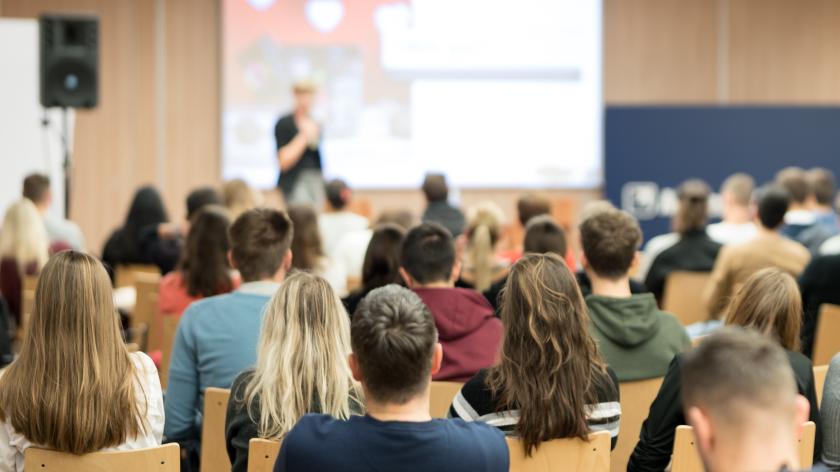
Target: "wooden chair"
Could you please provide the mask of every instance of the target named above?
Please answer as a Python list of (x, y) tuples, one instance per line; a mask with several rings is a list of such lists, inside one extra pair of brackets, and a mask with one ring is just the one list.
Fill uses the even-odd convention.
[(685, 327), (694, 323), (708, 321), (710, 317), (702, 297), (710, 277), (710, 273), (698, 272), (686, 272), (679, 271), (670, 273), (666, 280), (662, 301), (662, 306), (664, 311), (674, 314)]
[(453, 400), (463, 385), (462, 383), (445, 381), (433, 381), (431, 384), (430, 407), (430, 413), (433, 418), (446, 418)]
[(230, 396), (230, 390), (210, 387), (205, 390), (201, 448), (201, 472), (230, 472), (232, 465), (227, 454), (225, 434), (225, 420), (227, 407)]
[(818, 322), (814, 342), (814, 346), (812, 358), (814, 365), (826, 365), (830, 363), (832, 357), (840, 351), (840, 315), (840, 306), (829, 304), (823, 304), (820, 309), (818, 317)]
[(178, 472), (180, 468), (180, 455), (178, 443), (171, 443), (157, 447), (127, 451), (101, 452), (78, 455), (31, 447), (24, 451), (24, 469), (30, 471), (83, 472), (110, 472), (114, 471), (127, 472)]
[(177, 331), (177, 327), (181, 316), (168, 315), (162, 317), (162, 323), (163, 327), (162, 334), (162, 353), (161, 364), (159, 372), (162, 388), (166, 389), (168, 385), (168, 370), (174, 343)]
[(160, 280), (160, 275), (156, 273), (142, 272), (137, 272), (133, 274), (136, 293), (136, 303), (132, 315), (132, 329), (137, 337), (131, 340), (140, 345), (142, 350), (148, 352), (149, 348), (149, 338), (148, 333), (158, 310), (157, 305), (157, 296)]
[(615, 449), (610, 453), (611, 472), (622, 472), (626, 470), (629, 459), (638, 440), (642, 425), (648, 414), (650, 407), (658, 392), (663, 380), (662, 378), (656, 378), (645, 380), (620, 383), (621, 408), (620, 431)]
[(817, 398), (818, 407), (820, 406), (823, 394), (824, 385), (826, 377), (828, 370), (828, 365), (822, 365), (813, 367), (814, 379)]
[(247, 472), (272, 472), (278, 455), (280, 450), (281, 442), (270, 440), (256, 438), (249, 440), (248, 465)]
[(21, 297), (21, 319), (20, 326), (17, 327), (17, 338), (21, 341), (24, 339), (34, 306), (35, 298), (35, 291), (37, 284), (38, 276), (25, 276), (23, 279), (23, 283)]
[[(676, 430), (671, 472), (703, 472), (704, 470), (696, 445), (692, 426), (678, 426)], [(813, 463), (813, 456), (816, 428), (815, 423), (809, 421), (804, 424), (801, 437), (798, 441), (797, 447), (799, 452), (800, 460), (800, 466), (803, 470), (810, 469)]]
[(538, 448), (532, 451), (531, 457), (526, 457), (523, 445), (517, 438), (505, 438), (508, 444), (510, 457), (510, 472), (547, 472), (560, 470), (567, 471), (606, 472), (610, 470), (610, 432), (603, 431), (591, 434), (588, 442), (577, 438), (571, 439), (557, 439), (541, 443)]
[(161, 275), (158, 266), (147, 264), (130, 264), (126, 265), (120, 265), (115, 268), (115, 287), (127, 287), (134, 286), (134, 275), (138, 273), (148, 273)]

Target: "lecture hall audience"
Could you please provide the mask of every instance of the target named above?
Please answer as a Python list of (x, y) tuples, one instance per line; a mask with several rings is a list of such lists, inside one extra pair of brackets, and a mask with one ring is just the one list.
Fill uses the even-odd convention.
[(353, 192), (342, 179), (334, 179), (325, 184), (326, 204), (327, 210), (318, 216), (318, 225), (325, 255), (332, 260), (336, 259), (338, 246), (343, 236), (351, 232), (362, 231), (369, 227), (369, 221), (364, 217), (349, 210), (349, 205), (352, 199)]
[(421, 218), (422, 222), (427, 223), (437, 223), (449, 230), (453, 237), (457, 238), (463, 232), (466, 222), (464, 215), (459, 209), (448, 202), (449, 194), (449, 189), (444, 175), (436, 173), (427, 174), (422, 185), (422, 191), (425, 197), (427, 204)]
[(225, 206), (228, 210), (231, 220), (234, 220), (245, 211), (260, 207), (264, 204), (264, 196), (256, 190), (250, 187), (243, 179), (238, 178), (224, 182), (222, 186), (222, 198)]
[(292, 253), (292, 268), (313, 273), (326, 279), (337, 293), (341, 296), (346, 295), (347, 287), (347, 278), (346, 271), (336, 261), (325, 254), (324, 248), (318, 226), (318, 217), (313, 207), (307, 204), (293, 204), (288, 209), (288, 215), (293, 224), (294, 232), (291, 249)]
[(706, 231), (711, 239), (723, 245), (744, 243), (755, 237), (757, 233), (757, 228), (753, 216), (751, 205), (755, 184), (753, 177), (744, 173), (737, 173), (728, 177), (723, 183), (720, 190), (722, 218), (720, 222), (708, 225)]
[(168, 217), (159, 193), (153, 186), (144, 186), (137, 190), (133, 197), (123, 226), (112, 232), (106, 242), (102, 251), (102, 260), (112, 271), (121, 265), (150, 263), (142, 255), (140, 245), (141, 233), (149, 228), (156, 228), (161, 225), (168, 222)]
[(804, 270), (799, 279), (804, 311), (801, 337), (802, 343), (801, 350), (806, 356), (811, 357), (813, 350), (816, 332), (818, 327), (820, 310), (824, 304), (831, 304), (840, 305), (840, 254), (814, 257)]
[(36, 173), (27, 176), (23, 182), (23, 197), (32, 201), (35, 205), (43, 219), (44, 223), (51, 245), (60, 244), (79, 251), (85, 250), (85, 243), (83, 235), (78, 225), (70, 220), (56, 217), (48, 212), (53, 202), (53, 196), (50, 186), (50, 180), (47, 175)]
[(467, 214), (467, 224), (463, 240), (462, 263), (459, 285), (466, 288), (472, 288), (479, 292), (483, 292), (506, 276), (509, 265), (507, 261), (498, 257), (497, 247), (501, 234), (504, 215), (502, 210), (492, 202), (486, 201), (469, 208)]
[(25, 277), (38, 276), (41, 269), (47, 262), (49, 255), (49, 239), (44, 225), (34, 204), (29, 199), (20, 199), (7, 208), (3, 221), (3, 225), (0, 229), (0, 292), (7, 303), (15, 325), (20, 326), (22, 311), (22, 291)]
[(837, 232), (836, 228), (829, 228), (824, 221), (818, 220), (818, 213), (813, 210), (816, 202), (815, 190), (813, 186), (814, 180), (810, 179), (806, 171), (798, 167), (788, 167), (778, 172), (775, 179), (776, 184), (786, 189), (790, 196), (790, 202), (788, 210), (785, 216), (785, 223), (781, 230), (782, 235), (800, 243), (810, 250), (812, 254), (817, 254), (821, 245)]
[(365, 254), (362, 272), (361, 287), (351, 293), (342, 300), (350, 316), (352, 316), (361, 300), (373, 289), (390, 284), (404, 284), (399, 271), (400, 265), (400, 256), (402, 244), (406, 234), (406, 230), (398, 225), (387, 223), (377, 226), (374, 230)]

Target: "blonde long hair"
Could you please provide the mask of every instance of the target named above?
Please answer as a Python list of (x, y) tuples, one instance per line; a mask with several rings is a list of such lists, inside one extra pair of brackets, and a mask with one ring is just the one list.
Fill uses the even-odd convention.
[(474, 288), (478, 291), (483, 291), (489, 288), (494, 281), (495, 263), (495, 246), (499, 237), (504, 216), (502, 210), (492, 202), (481, 202), (468, 210), (468, 220), (466, 234), (469, 242), (468, 253)]
[(0, 257), (5, 258), (9, 257), (14, 258), (17, 264), (19, 273), (23, 275), (26, 271), (26, 267), (34, 262), (39, 270), (46, 264), (48, 258), (49, 240), (43, 221), (35, 205), (29, 200), (24, 198), (11, 205), (6, 211), (0, 236)]
[(38, 281), (30, 324), (19, 356), (0, 379), (0, 419), (9, 422), (15, 430), (35, 444), (68, 453), (81, 454), (119, 445), (147, 430), (146, 413), (136, 401), (135, 381), (137, 374), (120, 333), (119, 320), (113, 303), (110, 279), (101, 263), (90, 255), (73, 251), (65, 251), (51, 258), (44, 268)]
[[(245, 389), (244, 398), (234, 401), (244, 401), (250, 417), (258, 426), (258, 437), (269, 439), (281, 439), (303, 415), (312, 411), (313, 402), (317, 400), (321, 412), (342, 419), (350, 417), (350, 397), (358, 398), (347, 361), (350, 350), (350, 333), (348, 316), (336, 294), (323, 278), (304, 272), (297, 272), (287, 278), (267, 306), (258, 347), (258, 354), (255, 372)], [(259, 417), (255, 413), (258, 405)]]

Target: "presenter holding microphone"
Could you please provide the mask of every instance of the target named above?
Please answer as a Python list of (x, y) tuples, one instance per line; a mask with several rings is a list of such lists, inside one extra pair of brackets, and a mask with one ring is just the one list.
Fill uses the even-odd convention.
[(321, 136), (320, 127), (311, 116), (310, 112), (316, 91), (314, 81), (298, 81), (293, 85), (294, 105), (293, 112), (280, 118), (275, 127), (275, 134), (280, 172), (277, 184), (287, 203), (308, 203), (319, 209), (323, 205), (325, 194), (319, 145)]

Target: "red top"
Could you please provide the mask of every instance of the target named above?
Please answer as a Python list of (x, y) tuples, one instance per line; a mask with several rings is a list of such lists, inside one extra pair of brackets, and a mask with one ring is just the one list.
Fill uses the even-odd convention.
[[(202, 298), (190, 296), (187, 292), (187, 288), (181, 271), (176, 270), (168, 273), (161, 279), (158, 296), (158, 302), (159, 308), (162, 314), (180, 316), (192, 302)], [(240, 286), (241, 282), (240, 276), (236, 273), (232, 278), (232, 289), (236, 289)]]
[[(21, 318), (23, 281), (20, 275), (16, 259), (7, 256), (0, 261), (0, 294), (6, 301), (10, 311), (17, 325), (20, 326)], [(38, 274), (37, 263), (31, 262), (25, 267), (25, 275), (30, 276), (34, 276)]]

